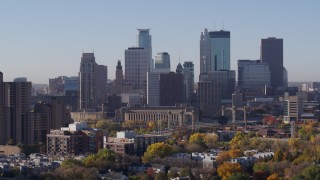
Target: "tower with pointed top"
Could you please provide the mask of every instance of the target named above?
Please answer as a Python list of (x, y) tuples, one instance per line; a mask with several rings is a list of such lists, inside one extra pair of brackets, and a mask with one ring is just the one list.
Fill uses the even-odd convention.
[(116, 68), (116, 78), (114, 82), (114, 94), (118, 94), (122, 93), (123, 76), (123, 72), (121, 62), (122, 61), (118, 60)]

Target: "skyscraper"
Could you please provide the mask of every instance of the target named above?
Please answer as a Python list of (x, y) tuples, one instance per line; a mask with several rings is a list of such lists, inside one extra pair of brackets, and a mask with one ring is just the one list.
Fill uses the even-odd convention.
[(205, 29), (204, 32), (201, 32), (200, 41), (200, 74), (208, 73), (207, 72), (211, 69), (207, 68), (210, 67), (211, 52), (211, 48), (210, 37), (209, 33), (207, 29)]
[(132, 84), (134, 89), (144, 89), (146, 84), (147, 76), (147, 72), (149, 72), (149, 62), (148, 55), (149, 51), (146, 49), (137, 47), (133, 47), (126, 50), (125, 51), (125, 79), (128, 83)]
[(147, 75), (147, 102), (148, 106), (160, 106), (160, 73), (158, 72), (148, 72)]
[(2, 92), (0, 99), (2, 104), (0, 106), (2, 110), (0, 122), (0, 128), (1, 132), (0, 141), (2, 145), (11, 139), (15, 144), (19, 143), (26, 144), (30, 143), (30, 137), (31, 130), (30, 132), (31, 127), (30, 120), (28, 116), (30, 104), (31, 94), (31, 82), (27, 82), (26, 78), (17, 79), (13, 82), (3, 82), (2, 78), (3, 76), (1, 72), (0, 83), (0, 88)]
[(3, 74), (0, 70), (0, 144), (5, 144), (6, 142), (6, 140), (5, 135), (6, 137), (5, 131), (6, 127), (4, 111), (4, 94), (3, 90), (4, 86), (3, 81)]
[(194, 86), (194, 65), (192, 61), (185, 61), (183, 65), (184, 84), (185, 86), (185, 99), (187, 103), (191, 103), (192, 99), (193, 92)]
[(149, 33), (150, 29), (138, 29), (139, 32), (138, 37), (138, 44), (137, 42), (138, 47), (143, 48), (147, 50), (148, 58), (149, 63), (148, 61), (149, 66), (148, 68), (148, 72), (152, 72), (153, 71), (153, 67), (152, 52), (152, 42), (151, 35)]
[(102, 65), (98, 65), (95, 61), (95, 58), (94, 53), (83, 53), (81, 59), (79, 77), (80, 83), (79, 102), (79, 108), (84, 110), (95, 109), (97, 108), (97, 105), (105, 102), (106, 91), (107, 73), (107, 66)]
[(222, 31), (218, 31), (210, 32), (211, 48), (211, 57), (210, 62), (211, 60), (210, 67), (211, 65), (210, 70), (213, 71), (226, 70), (230, 70), (230, 32), (221, 30)]
[(279, 39), (272, 37), (273, 38), (262, 39), (261, 42), (261, 61), (269, 64), (270, 71), (271, 75), (271, 86), (273, 90), (275, 90), (279, 87), (283, 87), (283, 39)]
[(170, 55), (166, 52), (159, 52), (161, 53), (157, 53), (155, 57), (155, 67), (154, 71), (157, 72), (170, 72)]
[(173, 106), (177, 104), (184, 103), (184, 96), (183, 98), (184, 91), (184, 87), (183, 74), (176, 73), (172, 72), (168, 73), (164, 73), (160, 74), (160, 106)]
[(239, 88), (243, 91), (244, 95), (248, 94), (248, 93), (252, 94), (254, 91), (256, 96), (261, 96), (265, 94), (265, 89), (266, 87), (270, 87), (270, 73), (269, 66), (268, 64), (264, 62), (260, 62), (260, 60), (238, 60), (238, 88)]
[(212, 71), (226, 70), (230, 70), (230, 33), (231, 32), (222, 30), (209, 32), (208, 32), (206, 28), (201, 34), (200, 39), (200, 74), (208, 73)]

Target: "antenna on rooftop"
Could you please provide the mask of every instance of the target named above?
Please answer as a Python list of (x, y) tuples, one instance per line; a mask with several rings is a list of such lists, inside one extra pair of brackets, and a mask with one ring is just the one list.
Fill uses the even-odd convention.
[(223, 26), (222, 30), (224, 30), (224, 23), (223, 21)]
[(179, 58), (178, 56), (179, 60), (179, 64), (180, 62), (180, 48), (179, 51)]

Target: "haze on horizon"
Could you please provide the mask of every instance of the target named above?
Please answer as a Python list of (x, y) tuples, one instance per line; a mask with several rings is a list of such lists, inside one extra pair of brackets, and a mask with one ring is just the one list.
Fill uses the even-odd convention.
[(75, 0), (65, 1), (49, 1), (31, 0), (29, 1), (0, 1), (0, 50), (1, 56), (0, 69), (4, 74), (4, 81), (11, 81), (17, 77), (26, 77), (34, 83), (48, 83), (48, 79), (63, 75), (68, 76), (77, 76), (79, 71), (81, 53), (94, 51), (97, 63), (107, 65), (109, 79), (114, 79), (117, 60), (121, 60), (124, 66), (124, 50), (136, 45), (137, 28), (151, 28), (150, 32), (152, 39), (153, 59), (157, 52), (169, 52), (171, 59), (171, 71), (175, 70), (180, 58), (181, 64), (185, 61), (193, 61), (195, 66), (195, 80), (198, 81), (199, 69), (199, 47), (200, 33), (206, 28), (213, 30), (225, 29), (231, 32), (231, 69), (237, 70), (237, 59), (260, 59), (260, 42), (262, 38), (272, 37), (283, 38), (284, 42), (284, 65), (288, 71), (289, 81), (320, 81), (319, 60), (320, 24), (319, 20), (320, 14), (320, 1), (311, 1), (307, 3), (299, 1), (284, 0), (280, 1), (275, 0), (267, 1), (212, 1), (208, 0), (200, 1), (149, 1), (145, 0), (139, 1), (104, 1), (100, 0), (94, 1)]

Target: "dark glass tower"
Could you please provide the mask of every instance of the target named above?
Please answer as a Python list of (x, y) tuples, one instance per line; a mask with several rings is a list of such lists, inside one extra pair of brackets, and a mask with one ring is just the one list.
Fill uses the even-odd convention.
[(268, 38), (266, 39), (262, 39), (261, 42), (261, 61), (269, 64), (269, 66), (271, 77), (271, 86), (274, 91), (275, 89), (279, 87), (283, 87), (283, 39), (272, 38)]

